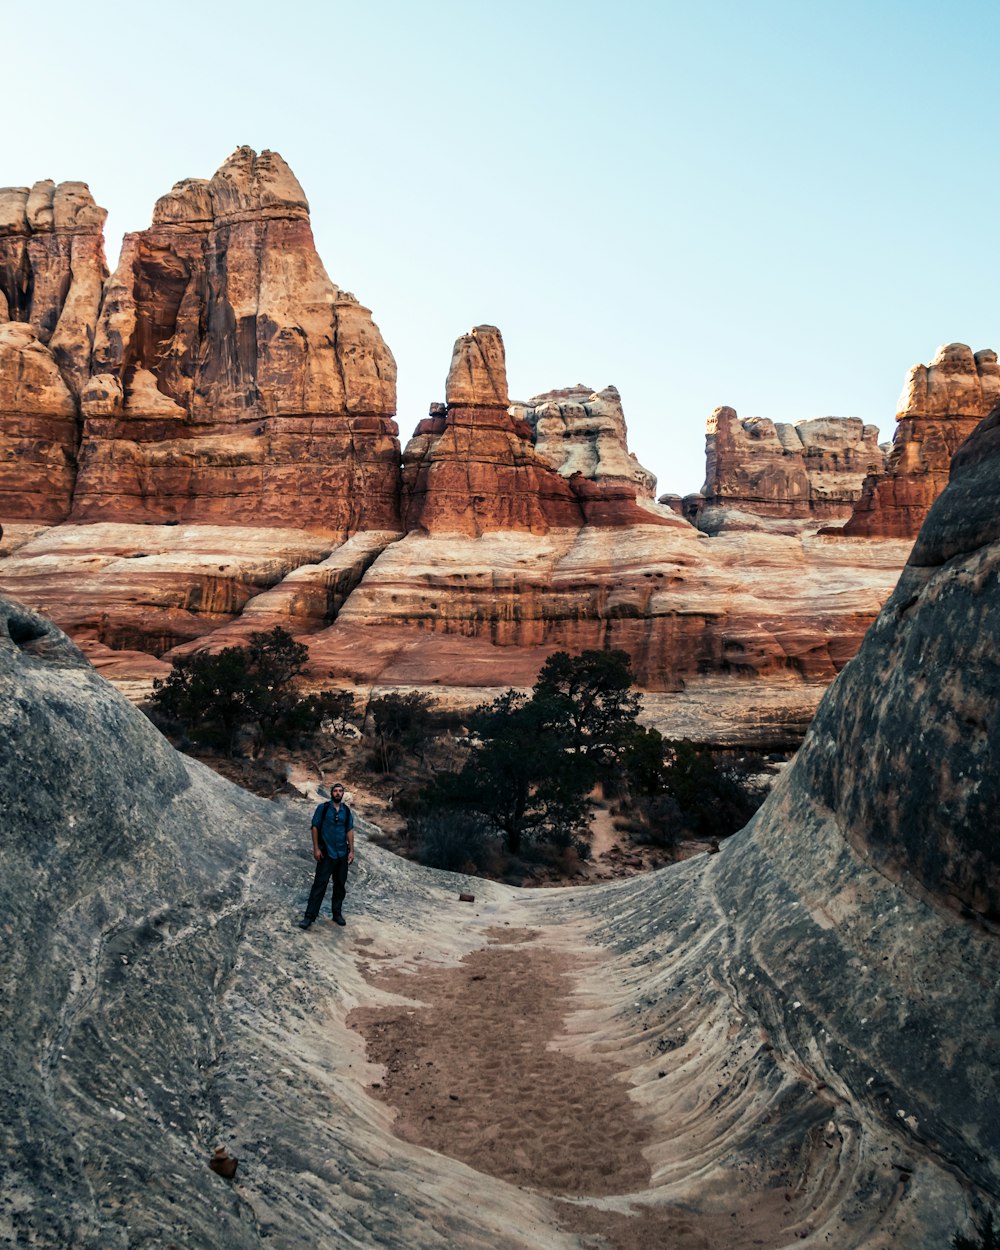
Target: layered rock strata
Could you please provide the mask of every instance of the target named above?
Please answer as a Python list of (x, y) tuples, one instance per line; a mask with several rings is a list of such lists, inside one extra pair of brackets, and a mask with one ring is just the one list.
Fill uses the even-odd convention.
[(419, 423), (403, 454), (403, 520), (406, 531), (463, 533), (474, 536), (493, 529), (543, 534), (556, 527), (578, 527), (583, 521), (582, 511), (568, 482), (535, 455), (531, 429), (509, 411), (504, 343), (497, 327), (482, 325), (456, 340), (446, 385), (446, 404), (433, 406), (430, 416)]
[(932, 504), (947, 484), (952, 455), (1000, 399), (1000, 369), (995, 352), (987, 349), (974, 353), (964, 344), (954, 343), (940, 347), (930, 365), (915, 365), (910, 372), (899, 401), (893, 442), (885, 474), (866, 479), (863, 492), (842, 532), (853, 537), (876, 537), (915, 538)]
[(655, 494), (656, 476), (640, 465), (627, 448), (627, 430), (620, 394), (615, 387), (609, 386), (598, 392), (579, 386), (541, 393), (522, 404), (512, 404), (511, 414), (532, 428), (536, 453), (565, 477), (579, 474), (586, 479), (608, 482), (616, 480), (634, 485), (637, 497), (652, 500)]
[[(801, 751), (751, 825), (716, 854), (612, 886), (525, 892), (420, 868), (370, 845), (360, 827), (346, 942), (290, 926), (310, 879), (304, 810), (264, 803), (171, 751), (149, 724), (89, 670), (74, 647), (35, 614), (0, 604), (0, 760), (0, 809), (9, 814), (0, 849), (0, 903), (11, 933), (0, 947), (0, 1112), (7, 1163), (0, 1232), (8, 1241), (96, 1248), (170, 1238), (172, 1244), (293, 1247), (308, 1244), (571, 1250), (581, 1229), (613, 1229), (619, 1245), (651, 1244), (783, 1247), (800, 1242), (836, 1250), (945, 1245), (973, 1213), (1000, 1202), (997, 1070), (1000, 860), (990, 818), (1000, 802), (1000, 672), (990, 651), (1000, 615), (1000, 413), (956, 457), (954, 482), (934, 507), (898, 587), (857, 656), (827, 695)], [(363, 975), (365, 963), (412, 972), (417, 949), (440, 968), (487, 944), (499, 932), (586, 963), (557, 1051), (593, 1063), (614, 1062), (643, 1126), (642, 1180), (626, 1193), (574, 1193), (572, 1205), (393, 1137), (384, 1103), (371, 1095), (383, 1077), (345, 1024), (349, 1009), (388, 1001)], [(241, 1161), (231, 1187), (205, 1165), (220, 1143)], [(457, 889), (474, 891), (476, 908), (456, 912)], [(50, 829), (54, 853), (38, 855), (38, 827)], [(69, 790), (52, 788), (52, 774), (74, 777)]]
[(184, 179), (157, 203), (151, 228), (126, 236), (118, 269), (109, 282), (94, 343), (91, 380), (81, 396), (85, 424), (73, 513), (75, 521), (166, 521), (313, 526), (344, 532), (398, 527), (398, 441), (394, 420), (396, 364), (366, 309), (331, 282), (315, 250), (305, 194), (279, 155), (239, 148), (210, 180)]
[(406, 531), (477, 535), (498, 530), (539, 534), (585, 525), (620, 526), (636, 523), (676, 525), (676, 518), (636, 504), (637, 493), (650, 498), (656, 481), (629, 458), (624, 448), (624, 419), (618, 425), (610, 414), (612, 387), (604, 394), (601, 414), (577, 416), (567, 404), (567, 418), (551, 417), (566, 430), (568, 421), (576, 421), (576, 450), (556, 464), (552, 434), (540, 435), (535, 410), (509, 403), (503, 338), (496, 326), (479, 326), (456, 341), (446, 385), (446, 404), (432, 406), (430, 417), (420, 422), (403, 455), (403, 518)]
[(724, 524), (738, 523), (738, 517), (727, 517), (727, 512), (755, 517), (818, 522), (849, 517), (854, 503), (860, 498), (865, 478), (884, 471), (885, 453), (878, 443), (878, 428), (855, 418), (827, 417), (788, 424), (757, 417), (742, 420), (731, 407), (719, 407), (711, 414), (706, 427), (706, 479), (702, 489), (703, 503), (692, 500), (687, 510), (707, 532), (715, 532)]
[(106, 276), (102, 228), (107, 213), (96, 205), (85, 183), (44, 181), (29, 188), (0, 188), (0, 516), (6, 521), (60, 521), (70, 512), (79, 439), (77, 398), (87, 380), (103, 282)]
[[(91, 659), (102, 666), (120, 661), (133, 671), (142, 651), (147, 660), (208, 635), (246, 613), (247, 632), (279, 623), (274, 613), (251, 607), (278, 586), (284, 626), (302, 632), (329, 622), (376, 553), (398, 533), (371, 533), (339, 545), (337, 535), (274, 527), (186, 525), (172, 526), (130, 525), (105, 522), (78, 526), (69, 524), (45, 530), (19, 547), (0, 567), (4, 588), (56, 618)], [(151, 674), (163, 671), (155, 661), (146, 665)], [(310, 574), (303, 589), (302, 576)]]
[(649, 524), (621, 529), (593, 526), (538, 535), (497, 531), (476, 537), (453, 534), (447, 541), (413, 532), (384, 550), (349, 598), (332, 625), (308, 639), (315, 665), (361, 681), (483, 686), (532, 684), (546, 656), (557, 649), (621, 647), (630, 653), (641, 686), (654, 691), (692, 689), (704, 679), (725, 676), (752, 723), (757, 681), (829, 682), (849, 660), (893, 587), (909, 544), (888, 542), (866, 549), (866, 560), (859, 560), (857, 544), (807, 535), (789, 536), (736, 533), (709, 540), (685, 523), (670, 527)]

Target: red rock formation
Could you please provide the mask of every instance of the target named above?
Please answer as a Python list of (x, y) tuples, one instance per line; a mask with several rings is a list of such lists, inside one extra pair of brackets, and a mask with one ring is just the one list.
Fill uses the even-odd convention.
[(200, 521), (219, 524), (296, 525), (343, 532), (398, 528), (398, 437), (394, 421), (396, 364), (366, 309), (330, 281), (316, 252), (303, 191), (280, 155), (240, 147), (211, 180), (187, 179), (158, 201), (150, 229), (126, 236), (119, 265), (107, 289), (94, 344), (91, 379), (81, 396), (85, 425), (73, 520)]
[(911, 370), (900, 398), (895, 435), (885, 475), (868, 477), (853, 513), (842, 531), (845, 536), (915, 538), (931, 506), (947, 484), (952, 455), (1000, 399), (1000, 369), (995, 351), (985, 349), (974, 354), (967, 345), (955, 343), (940, 347), (930, 366), (918, 365)]
[(385, 549), (350, 596), (332, 627), (309, 638), (314, 667), (365, 681), (455, 685), (530, 685), (546, 656), (556, 649), (619, 647), (629, 652), (643, 688), (658, 691), (697, 690), (703, 681), (727, 684), (727, 698), (750, 719), (766, 713), (759, 682), (826, 683), (848, 662), (890, 592), (907, 554), (907, 545), (889, 541), (860, 549), (850, 541), (815, 537), (735, 533), (709, 539), (684, 522), (665, 528), (650, 522), (623, 530), (589, 525), (540, 535), (499, 531), (478, 536), (410, 534)]
[[(582, 388), (550, 393), (524, 405), (509, 405), (503, 340), (497, 327), (479, 326), (456, 341), (446, 388), (447, 404), (432, 406), (430, 416), (419, 424), (403, 455), (403, 511), (405, 529), (477, 535), (496, 530), (526, 531), (538, 534), (581, 524), (617, 527), (634, 524), (683, 525), (667, 511), (637, 504), (637, 495), (651, 499), (656, 479), (630, 457), (624, 444), (625, 430), (618, 393), (611, 387), (597, 396)], [(557, 456), (551, 426), (571, 435), (573, 446)]]
[(570, 483), (535, 454), (530, 427), (510, 414), (503, 340), (496, 326), (479, 326), (456, 341), (446, 387), (446, 406), (435, 405), (428, 420), (422, 421), (403, 453), (403, 518), (406, 531), (449, 532), (477, 535), (493, 530), (526, 531), (543, 535), (553, 528), (581, 526), (583, 514)]
[(566, 477), (578, 472), (583, 478), (607, 482), (617, 479), (632, 486), (632, 497), (653, 499), (657, 479), (628, 452), (626, 425), (620, 395), (616, 387), (608, 386), (598, 393), (583, 385), (573, 387), (550, 391), (534, 397), (525, 404), (512, 406), (512, 414), (524, 420), (534, 432), (535, 450), (540, 457)]
[(706, 428), (706, 481), (702, 489), (705, 509), (732, 509), (763, 517), (822, 520), (849, 516), (867, 475), (883, 470), (884, 454), (878, 443), (878, 428), (873, 425), (864, 425), (860, 419), (830, 417), (785, 424), (762, 418), (740, 419), (731, 407), (719, 407), (712, 413)]
[(0, 514), (6, 520), (59, 521), (69, 513), (75, 475), (78, 432), (76, 399), (88, 375), (91, 346), (106, 269), (104, 258), (102, 228), (106, 213), (94, 203), (86, 184), (45, 181), (30, 188), (0, 189)]

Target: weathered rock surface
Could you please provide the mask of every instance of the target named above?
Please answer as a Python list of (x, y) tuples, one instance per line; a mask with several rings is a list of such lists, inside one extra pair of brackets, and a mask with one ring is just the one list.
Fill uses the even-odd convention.
[(555, 527), (579, 527), (584, 517), (570, 485), (534, 453), (530, 428), (509, 413), (504, 342), (496, 326), (479, 326), (456, 341), (446, 384), (446, 405), (435, 405), (429, 417), (421, 422), (403, 452), (403, 528), (432, 533), (459, 533), (474, 536), (489, 530), (526, 531), (542, 535)]
[[(956, 460), (955, 482), (936, 504), (898, 588), (858, 654), (827, 695), (800, 753), (752, 824), (715, 855), (607, 887), (523, 892), (477, 880), (474, 912), (450, 902), (469, 880), (416, 867), (360, 840), (345, 932), (301, 934), (290, 926), (309, 880), (304, 812), (255, 800), (173, 753), (139, 714), (88, 669), (75, 649), (35, 615), (8, 603), (0, 611), (0, 732), (9, 748), (0, 753), (0, 906), (10, 930), (0, 949), (0, 1121), (7, 1164), (0, 1234), (13, 1242), (80, 1247), (170, 1244), (295, 1247), (308, 1244), (568, 1250), (580, 1243), (565, 1227), (587, 1210), (618, 1219), (626, 1246), (632, 1220), (685, 1216), (674, 1244), (782, 1247), (799, 1243), (838, 1250), (945, 1245), (974, 1208), (1000, 1202), (1000, 1133), (997, 1072), (1000, 858), (990, 816), (1000, 803), (1000, 671), (990, 650), (1000, 624), (1000, 415), (985, 423)], [(384, 1106), (367, 1089), (381, 1078), (344, 1022), (350, 1008), (387, 1001), (362, 975), (362, 963), (412, 968), (415, 953), (451, 965), (503, 926), (531, 927), (553, 951), (587, 953), (577, 1003), (558, 1046), (568, 1056), (618, 1064), (646, 1130), (649, 1183), (633, 1192), (563, 1204), (393, 1137)], [(761, 1203), (774, 1213), (767, 1237), (718, 1233), (722, 1220)], [(219, 1144), (242, 1161), (232, 1186), (205, 1165)]]
[(656, 476), (640, 465), (628, 450), (626, 425), (619, 391), (611, 385), (595, 393), (585, 386), (579, 386), (546, 392), (510, 409), (514, 417), (527, 423), (533, 429), (535, 450), (539, 456), (567, 478), (578, 472), (583, 478), (608, 482), (615, 479), (633, 484), (639, 497), (651, 500), (655, 494)]
[(103, 217), (83, 183), (45, 184), (0, 190), (0, 323), (8, 323), (0, 334), (0, 509), (5, 520), (77, 520), (314, 526), (346, 535), (364, 529), (399, 529), (399, 444), (395, 422), (395, 362), (366, 309), (330, 281), (315, 250), (304, 193), (280, 155), (240, 147), (211, 180), (185, 179), (157, 203), (150, 229), (126, 236), (118, 268), (104, 289)]
[[(400, 456), (395, 424), (395, 365), (367, 311), (330, 281), (314, 249), (305, 194), (279, 155), (240, 148), (210, 180), (185, 179), (157, 203), (151, 228), (129, 236), (100, 304), (102, 217), (82, 183), (0, 191), (0, 520), (7, 524), (0, 583), (65, 627), (103, 671), (124, 681), (163, 671), (176, 648), (218, 646), (279, 622), (311, 641), (317, 674), (332, 668), (358, 679), (490, 686), (531, 680), (552, 649), (617, 645), (628, 649), (647, 690), (690, 694), (698, 683), (730, 678), (749, 725), (773, 728), (782, 707), (794, 708), (793, 725), (850, 656), (890, 590), (907, 538), (870, 549), (810, 535), (818, 520), (842, 515), (865, 455), (876, 456), (871, 427), (831, 419), (778, 427), (720, 410), (710, 443), (708, 495), (654, 504), (655, 479), (628, 454), (621, 400), (614, 388), (553, 390), (522, 405), (509, 403), (502, 336), (494, 326), (480, 326), (457, 341), (444, 395)], [(999, 384), (995, 361), (950, 350), (937, 366), (914, 375), (905, 411), (925, 411), (953, 431)], [(757, 708), (758, 692), (802, 683), (788, 703)], [(706, 545), (685, 518), (725, 538)]]
[(995, 351), (985, 349), (974, 354), (965, 344), (955, 343), (940, 347), (931, 364), (913, 366), (900, 397), (893, 442), (885, 474), (869, 478), (843, 533), (856, 537), (882, 537), (915, 538), (934, 500), (947, 485), (952, 455), (1000, 399), (1000, 368)]
[(61, 520), (69, 513), (74, 482), (78, 431), (76, 398), (88, 378), (91, 349), (106, 270), (102, 229), (107, 212), (96, 205), (84, 183), (45, 181), (28, 188), (0, 188), (0, 515), (5, 521)]
[[(266, 607), (268, 592), (277, 586), (284, 626), (301, 633), (328, 621), (379, 549), (399, 533), (366, 534), (340, 546), (337, 534), (268, 527), (126, 525), (106, 522), (78, 526), (67, 524), (40, 531), (21, 545), (0, 564), (0, 578), (5, 590), (38, 607), (65, 628), (93, 662), (113, 675), (118, 661), (134, 672), (140, 651), (150, 660), (180, 645), (198, 640), (246, 613), (245, 632), (272, 627), (279, 619)], [(167, 667), (154, 661), (146, 665), (150, 673), (160, 673)], [(263, 602), (256, 612), (249, 607), (258, 597)]]
[(696, 524), (711, 534), (723, 528), (766, 528), (755, 523), (755, 517), (813, 521), (849, 517), (867, 476), (884, 472), (885, 453), (878, 443), (878, 429), (855, 418), (827, 417), (785, 424), (758, 417), (741, 420), (731, 407), (719, 407), (709, 417), (706, 432), (706, 480), (701, 492), (705, 500), (696, 513)]
[(467, 703), (489, 696), (483, 688), (532, 684), (544, 659), (554, 650), (614, 646), (627, 649), (644, 688), (678, 695), (655, 705), (654, 723), (670, 734), (681, 722), (696, 738), (768, 746), (797, 741), (824, 688), (849, 660), (892, 589), (910, 548), (905, 540), (859, 545), (832, 537), (727, 532), (710, 540), (687, 524), (563, 527), (542, 535), (498, 530), (478, 535), (369, 532), (350, 538), (274, 528), (115, 525), (106, 523), (11, 532), (10, 549), (0, 550), (0, 585), (53, 616), (110, 678), (128, 680), (162, 674), (176, 648), (226, 645), (279, 623), (308, 644), (316, 680), (329, 676), (366, 683), (469, 687)]
[[(677, 525), (677, 518), (650, 502), (655, 481), (627, 455), (621, 404), (612, 388), (602, 394), (597, 414), (587, 414), (581, 405), (567, 404), (567, 418), (550, 413), (552, 424), (568, 430), (567, 421), (574, 422), (575, 453), (558, 463), (552, 450), (553, 432), (540, 436), (534, 408), (510, 404), (507, 388), (505, 350), (499, 329), (480, 325), (456, 341), (446, 387), (446, 404), (432, 406), (430, 417), (420, 422), (403, 455), (403, 528), (430, 534), (454, 533), (474, 537), (493, 531), (529, 532), (541, 536), (555, 529), (640, 524)], [(611, 394), (617, 403), (617, 416), (612, 411)]]
[(85, 423), (73, 512), (74, 521), (168, 521), (313, 526), (348, 534), (364, 528), (398, 529), (398, 432), (394, 422), (396, 365), (366, 309), (331, 282), (315, 250), (305, 194), (279, 155), (239, 148), (210, 180), (185, 179), (157, 203), (151, 228), (126, 236), (119, 265), (109, 283), (96, 332), (90, 381), (81, 398)]
[(483, 686), (503, 684), (531, 685), (544, 658), (554, 650), (617, 646), (630, 652), (641, 683), (648, 690), (680, 690), (713, 675), (726, 674), (752, 722), (756, 680), (789, 678), (805, 682), (829, 682), (853, 654), (895, 582), (908, 551), (908, 543), (871, 544), (860, 561), (857, 544), (807, 535), (793, 537), (736, 533), (709, 540), (685, 523), (672, 528), (650, 524), (621, 530), (599, 526), (553, 530), (544, 536), (499, 531), (474, 537), (454, 535), (447, 541), (415, 532), (384, 549), (330, 626), (308, 639), (315, 665), (363, 681)]

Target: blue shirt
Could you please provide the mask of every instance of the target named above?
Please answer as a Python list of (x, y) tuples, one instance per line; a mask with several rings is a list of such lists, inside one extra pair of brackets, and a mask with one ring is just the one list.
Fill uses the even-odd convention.
[(338, 859), (347, 856), (349, 849), (347, 834), (353, 827), (353, 815), (346, 804), (342, 802), (338, 811), (331, 801), (317, 807), (312, 820), (312, 825), (318, 829), (322, 846), (330, 858)]

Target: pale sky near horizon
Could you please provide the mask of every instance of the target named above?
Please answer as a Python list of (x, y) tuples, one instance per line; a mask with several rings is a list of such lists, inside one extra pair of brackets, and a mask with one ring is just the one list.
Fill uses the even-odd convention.
[(442, 392), (454, 339), (476, 323), (495, 323), (504, 332), (512, 397), (578, 383), (621, 390), (633, 452), (659, 477), (659, 491), (697, 491), (704, 472), (704, 421), (717, 404), (786, 422), (822, 415), (858, 415), (891, 437), (896, 400), (911, 364), (929, 361), (940, 342), (1000, 348), (997, 311), (990, 300), (996, 171), (992, 66), (997, 9), (984, 3), (858, 2), (655, 3), (537, 0), (478, 5), (441, 0), (174, 2), (168, 7), (50, 0), (41, 11), (8, 0), (2, 4), (6, 122), (0, 154), (0, 186), (82, 179), (109, 213), (106, 247), (113, 265), (123, 232), (148, 226), (154, 201), (183, 176), (209, 176), (240, 143), (281, 152), (307, 191), (318, 249), (333, 280), (369, 306), (399, 364), (399, 425), (403, 440)]

